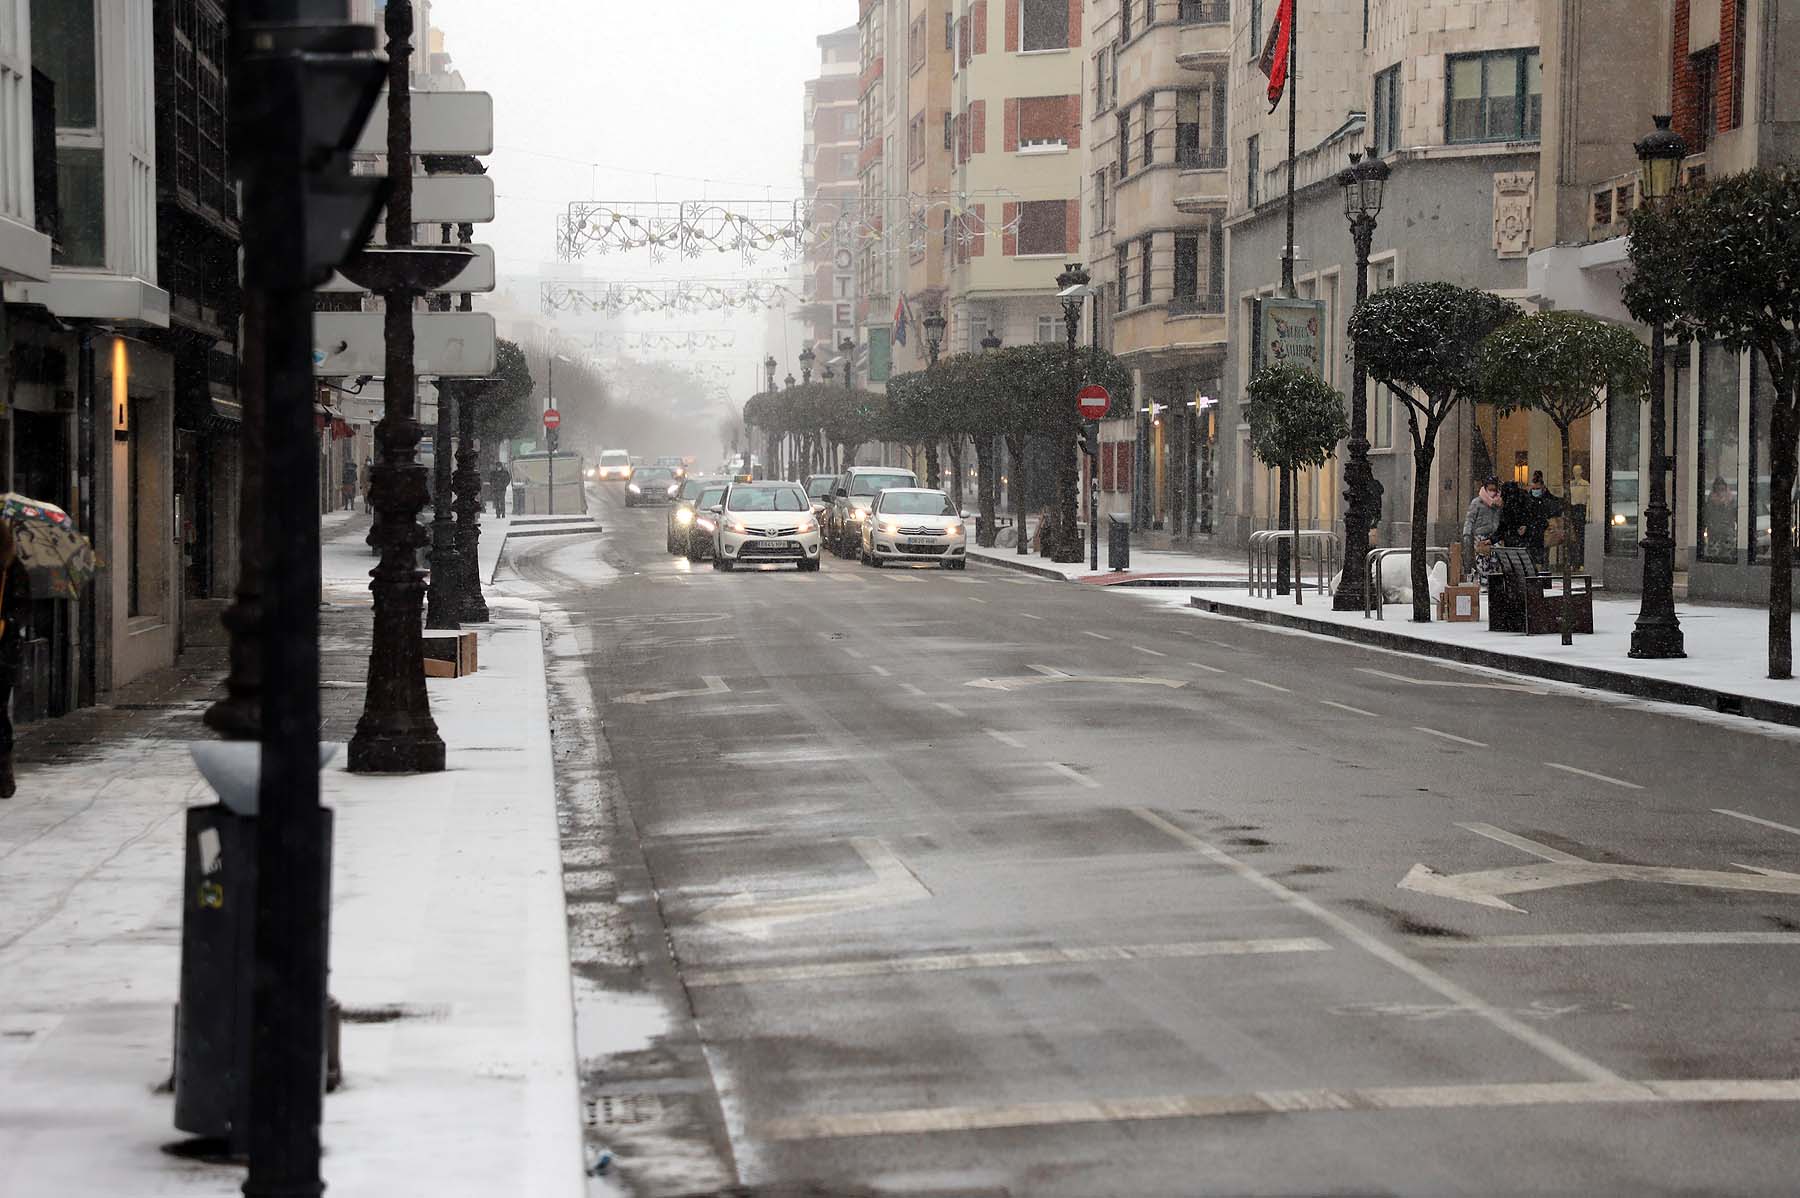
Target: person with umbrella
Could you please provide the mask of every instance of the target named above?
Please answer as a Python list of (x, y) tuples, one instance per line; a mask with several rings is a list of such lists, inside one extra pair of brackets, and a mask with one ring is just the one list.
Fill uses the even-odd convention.
[(11, 522), (0, 520), (0, 799), (9, 799), (17, 792), (13, 765), (14, 733), (11, 715), (12, 696), (23, 657), (23, 649), (31, 607), (31, 590), (26, 568), (18, 560), (16, 539)]

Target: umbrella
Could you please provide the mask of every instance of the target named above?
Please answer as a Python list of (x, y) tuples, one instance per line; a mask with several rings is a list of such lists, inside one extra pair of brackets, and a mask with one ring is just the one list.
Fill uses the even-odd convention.
[(13, 493), (0, 494), (0, 519), (12, 524), (17, 547), (17, 561), (26, 567), (34, 598), (74, 599), (93, 576), (96, 568), (96, 559), (89, 539), (77, 531), (71, 518), (60, 507)]

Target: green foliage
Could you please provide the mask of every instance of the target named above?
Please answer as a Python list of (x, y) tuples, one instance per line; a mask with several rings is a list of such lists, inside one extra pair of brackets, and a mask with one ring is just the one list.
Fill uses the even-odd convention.
[(1629, 330), (1577, 312), (1547, 311), (1527, 316), (1493, 333), (1483, 345), (1479, 363), (1480, 386), (1485, 399), (1505, 414), (1525, 409), (1543, 412), (1562, 430), (1600, 409), (1604, 402), (1640, 402), (1646, 397), (1649, 379), (1646, 349)]
[(1519, 306), (1486, 292), (1439, 282), (1411, 283), (1374, 294), (1359, 306), (1349, 322), (1349, 333), (1369, 378), (1392, 389), (1418, 416), (1435, 426), (1459, 399), (1473, 396), (1478, 389), (1478, 350), (1488, 335), (1521, 315)]
[(1317, 468), (1334, 455), (1338, 444), (1350, 434), (1344, 397), (1310, 370), (1294, 364), (1277, 364), (1260, 369), (1248, 383), (1245, 410), (1253, 452), (1268, 466), (1280, 469)]
[(475, 409), (478, 435), (484, 446), (497, 446), (500, 442), (532, 434), (538, 410), (532, 401), (534, 382), (523, 349), (515, 342), (500, 338), (496, 344), (495, 382), (479, 393)]

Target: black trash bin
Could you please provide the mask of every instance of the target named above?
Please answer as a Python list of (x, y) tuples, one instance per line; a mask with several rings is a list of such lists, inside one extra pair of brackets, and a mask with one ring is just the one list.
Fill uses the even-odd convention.
[(1112, 571), (1123, 571), (1129, 569), (1130, 559), (1130, 536), (1131, 528), (1129, 515), (1113, 513), (1109, 517), (1108, 565)]
[(188, 809), (182, 914), (182, 948), (174, 1066), (175, 1127), (188, 1133), (227, 1142), (233, 1155), (247, 1154), (256, 876), (256, 821), (219, 804)]

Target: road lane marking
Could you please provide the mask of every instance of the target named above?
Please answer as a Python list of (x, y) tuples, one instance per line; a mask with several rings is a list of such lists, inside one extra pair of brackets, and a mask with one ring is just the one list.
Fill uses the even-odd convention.
[(1057, 672), (1014, 677), (984, 678), (967, 681), (964, 686), (988, 690), (1013, 691), (1049, 684), (1095, 684), (1163, 687), (1169, 689), (1184, 689), (1190, 684), (1184, 680), (1148, 677), (1073, 675)]
[(1487, 743), (1474, 740), (1424, 726), (1414, 725), (1413, 730), (1438, 738), (1471, 747), (1484, 748), (1490, 747)]
[(966, 719), (967, 715), (963, 710), (953, 705), (946, 702), (936, 702), (935, 706), (960, 719)]
[(1784, 832), (1800, 835), (1800, 828), (1780, 823), (1729, 809), (1712, 809), (1717, 813)]
[(1548, 690), (1515, 683), (1484, 682), (1438, 679), (1420, 679), (1367, 667), (1356, 667), (1358, 672), (1414, 686), (1427, 687), (1512, 691), (1542, 696), (1548, 694)]
[(984, 599), (974, 596), (968, 596), (969, 601), (974, 603), (986, 605), (988, 601)]
[(686, 984), (699, 987), (774, 983), (1001, 968), (1017, 968), (1200, 958), (1207, 957), (1322, 952), (1332, 949), (1325, 941), (1309, 937), (1108, 946), (1082, 948), (934, 954), (876, 960), (828, 962), (811, 965), (731, 968), (685, 972)]
[(1468, 937), (1422, 936), (1414, 938), (1414, 943), (1447, 948), (1574, 948), (1662, 946), (1734, 946), (1753, 945), (1800, 946), (1800, 932), (1693, 932), (1671, 931), (1665, 932), (1581, 933), (1497, 935)]
[(927, 693), (915, 685), (908, 682), (902, 682), (897, 684), (900, 689), (913, 696), (918, 697), (922, 697)]
[(1059, 774), (1089, 789), (1101, 789), (1101, 784), (1095, 780), (1063, 763), (1057, 762), (1045, 762), (1046, 767)]
[(1044, 617), (1036, 614), (1025, 612), (1019, 612), (1018, 615), (1028, 619), (1042, 621)]
[(846, 760), (849, 754), (840, 750), (825, 749), (814, 746), (803, 746), (786, 749), (751, 750), (721, 754), (720, 760), (731, 765), (785, 765)]
[(1543, 763), (1550, 768), (1598, 781), (1622, 788), (1634, 790), (1643, 790), (1642, 786), (1622, 779), (1555, 762), (1547, 761)]
[(1228, 672), (1220, 668), (1197, 662), (1187, 662), (1189, 666), (1211, 673), (1221, 675)]
[(638, 692), (621, 696), (618, 702), (639, 705), (687, 697), (702, 697), (711, 695), (729, 693), (731, 688), (721, 678), (712, 676), (702, 676), (701, 680), (705, 685), (701, 690), (682, 690), (653, 693)]
[(1800, 896), (1800, 874), (1733, 863), (1740, 873), (1678, 867), (1620, 864), (1590, 861), (1487, 825), (1464, 823), (1463, 828), (1510, 845), (1542, 859), (1540, 863), (1443, 875), (1425, 864), (1415, 864), (1397, 888), (1519, 913), (1524, 911), (1501, 896), (1610, 881), (1629, 881), (1709, 889)]
[(1130, 646), (1134, 651), (1148, 655), (1161, 658), (1167, 658), (1169, 654), (1142, 646), (1134, 644)]
[(932, 897), (932, 892), (877, 838), (855, 838), (849, 843), (875, 877), (869, 882), (831, 892), (760, 900), (744, 891), (699, 913), (699, 921), (756, 940), (768, 940), (774, 929), (787, 923), (913, 902)]
[(1133, 808), (1135, 815), (1256, 887), (1331, 928), (1373, 956), (1409, 976), (1418, 983), (1590, 1082), (1624, 1084), (1611, 1070), (1478, 997), (1473, 992), (1409, 956), (1348, 919), (1329, 910), (1147, 808)]
[(953, 1106), (796, 1117), (760, 1122), (756, 1129), (773, 1140), (785, 1141), (961, 1133), (984, 1130), (1228, 1117), (1379, 1111), (1581, 1106), (1664, 1105), (1711, 1103), (1800, 1103), (1800, 1081), (1785, 1079), (1713, 1079), (1636, 1082), (1614, 1079), (1577, 1082), (1515, 1083), (1278, 1090), (1231, 1094), (1178, 1094), (988, 1106)]
[(1006, 733), (992, 729), (985, 729), (986, 734), (1000, 743), (1016, 749), (1022, 749), (1026, 747), (1024, 743)]
[(1377, 713), (1349, 705), (1329, 700), (1318, 700), (1323, 705), (1357, 715), (1370, 718), (1380, 718)]
[(853, 648), (844, 648), (843, 651), (846, 655), (854, 659), (862, 659), (866, 656), (862, 652)]
[(1211, 640), (1208, 642), (1218, 647), (1234, 651), (1241, 651), (1240, 646), (1217, 640)]
[(1090, 630), (1082, 630), (1082, 634), (1091, 638), (1104, 641), (1112, 641), (1112, 637), (1097, 633)]
[(889, 670), (877, 664), (873, 664), (869, 666), (870, 671), (881, 677), (889, 677), (891, 675)]
[(1039, 664), (1028, 664), (1026, 668), (1032, 671), (1049, 677), (1064, 678), (1072, 676), (1063, 670)]
[(1246, 677), (1242, 679), (1245, 682), (1274, 691), (1284, 693), (1292, 693), (1289, 688), (1284, 687), (1256, 679)]

